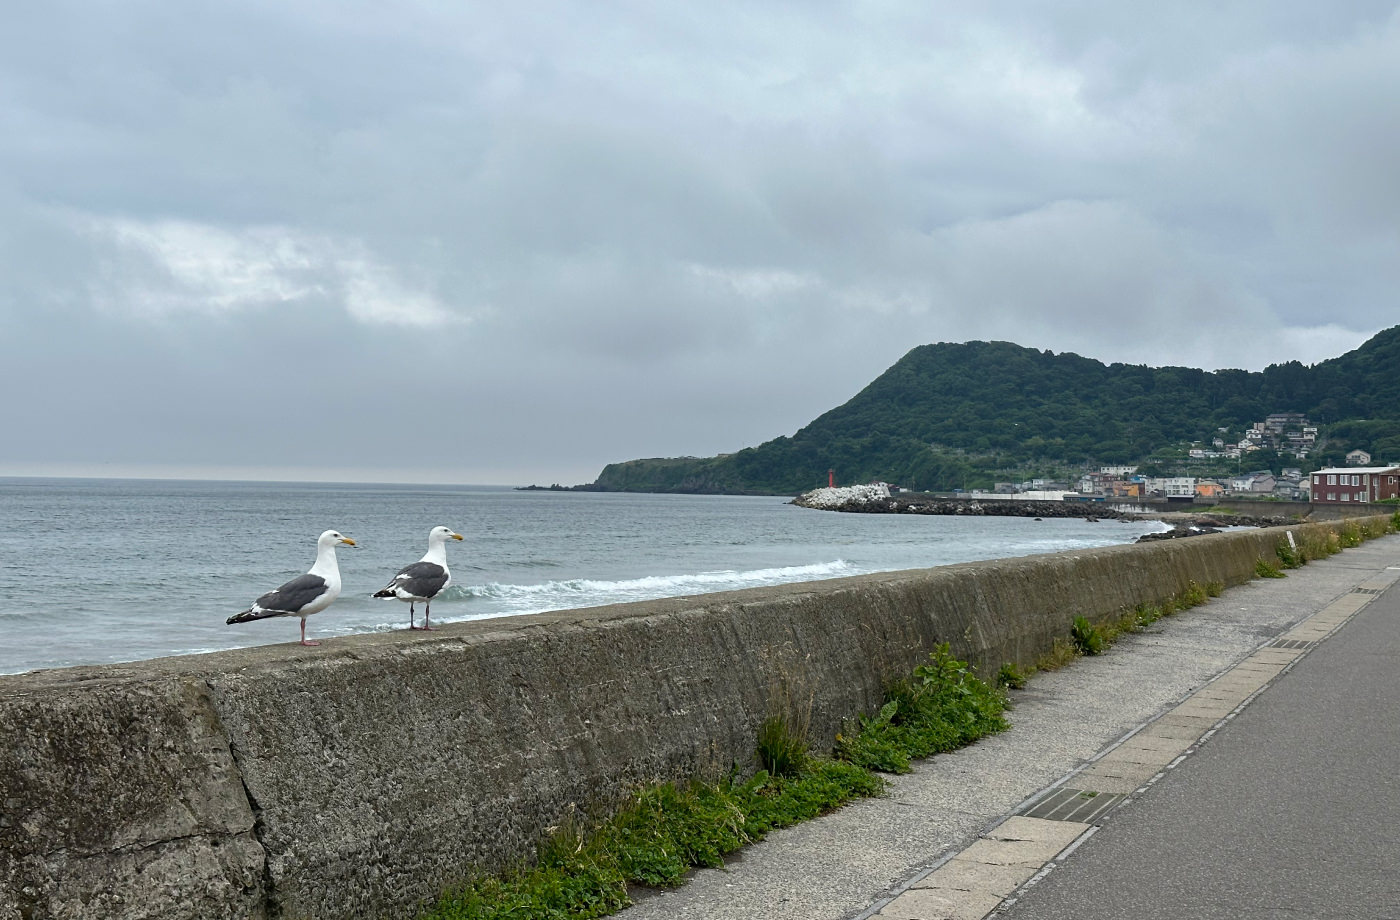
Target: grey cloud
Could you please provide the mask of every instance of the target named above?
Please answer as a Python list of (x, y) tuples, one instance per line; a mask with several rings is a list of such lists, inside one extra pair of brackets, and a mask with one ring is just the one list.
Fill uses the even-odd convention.
[[(0, 463), (49, 462), (399, 470), (405, 477), (459, 473), (586, 479), (609, 459), (733, 450), (794, 429), (852, 394), (916, 343), (998, 337), (1103, 359), (1218, 367), (1328, 358), (1391, 323), (1400, 262), (1395, 225), (1400, 22), (1395, 2), (1179, 4), (1144, 9), (1109, 3), (1033, 4), (758, 4), (612, 6), (557, 3), (489, 9), (411, 4), (360, 8), (303, 0), (293, 3), (26, 7), (0, 41), (0, 384), (32, 395), (0, 408), (0, 424), (33, 434), (0, 450)], [(313, 405), (322, 420), (270, 457), (251, 447)], [(389, 424), (431, 435), (406, 442)]]

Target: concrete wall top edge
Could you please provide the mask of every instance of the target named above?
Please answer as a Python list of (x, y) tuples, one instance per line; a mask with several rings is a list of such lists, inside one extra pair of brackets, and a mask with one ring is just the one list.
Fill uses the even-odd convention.
[[(537, 632), (561, 633), (639, 618), (696, 614), (732, 606), (789, 602), (819, 593), (894, 585), (916, 580), (931, 583), (954, 582), (990, 571), (1013, 574), (1063, 566), (1086, 557), (1112, 558), (1142, 553), (1145, 546), (1131, 543), (1018, 557), (1006, 557), (918, 569), (899, 570), (722, 592), (443, 624), (431, 635), (401, 631), (335, 637), (314, 651), (292, 642), (190, 655), (172, 656), (131, 662), (44, 669), (0, 677), (0, 697), (65, 686), (105, 684), (183, 677), (201, 679), (252, 668), (277, 668), (324, 664), (339, 659), (360, 659), (399, 655), (410, 650), (461, 643), (479, 644)], [(1172, 554), (1180, 550), (1183, 540), (1149, 543), (1154, 552)], [(1232, 532), (1191, 537), (1191, 542), (1229, 540)], [(1252, 534), (1284, 530), (1301, 525), (1244, 531)]]

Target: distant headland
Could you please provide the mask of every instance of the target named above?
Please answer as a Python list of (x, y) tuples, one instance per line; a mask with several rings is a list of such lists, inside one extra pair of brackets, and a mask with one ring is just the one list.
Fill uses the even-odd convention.
[[(850, 400), (795, 432), (737, 452), (709, 457), (649, 458), (608, 464), (593, 483), (566, 490), (731, 494), (794, 495), (830, 483), (887, 482), (915, 492), (993, 491), (999, 483), (1036, 480), (1075, 481), (1085, 471), (1129, 465), (1145, 476), (1223, 479), (1250, 471), (1297, 469), (1300, 475), (1325, 467), (1340, 467), (1359, 454), (1386, 460), (1400, 458), (1400, 325), (1381, 332), (1355, 350), (1310, 366), (1292, 360), (1258, 372), (1110, 364), (1066, 352), (1058, 354), (1005, 342), (938, 343), (914, 348)], [(1283, 427), (1276, 433), (1267, 426), (1276, 418)]]

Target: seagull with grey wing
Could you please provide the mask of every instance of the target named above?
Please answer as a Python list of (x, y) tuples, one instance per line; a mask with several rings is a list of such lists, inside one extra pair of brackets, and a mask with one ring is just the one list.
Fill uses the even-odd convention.
[(228, 624), (242, 623), (272, 617), (296, 616), (301, 619), (301, 645), (316, 646), (319, 642), (307, 640), (305, 634), (306, 618), (328, 607), (341, 593), (342, 585), (336, 557), (336, 546), (341, 544), (355, 546), (356, 542), (334, 530), (326, 530), (318, 537), (316, 561), (308, 572), (259, 597), (249, 609), (226, 619)]
[[(451, 576), (447, 566), (445, 545), (448, 539), (460, 541), (464, 539), (462, 535), (445, 526), (437, 526), (430, 531), (427, 551), (420, 561), (403, 567), (386, 586), (372, 595), (376, 598), (397, 598), (410, 604), (410, 629), (432, 630), (429, 624), (430, 601), (451, 583)], [(424, 624), (420, 627), (415, 624), (414, 617), (415, 603), (422, 601), (425, 605)]]

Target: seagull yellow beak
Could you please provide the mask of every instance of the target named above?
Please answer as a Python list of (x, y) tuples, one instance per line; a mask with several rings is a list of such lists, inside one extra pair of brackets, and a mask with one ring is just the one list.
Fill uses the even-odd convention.
[(464, 540), (464, 537), (460, 534), (454, 532), (451, 535), (453, 539), (460, 541)]
[(356, 541), (350, 538), (342, 537), (339, 542), (348, 545), (353, 546), (357, 546)]

